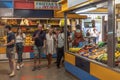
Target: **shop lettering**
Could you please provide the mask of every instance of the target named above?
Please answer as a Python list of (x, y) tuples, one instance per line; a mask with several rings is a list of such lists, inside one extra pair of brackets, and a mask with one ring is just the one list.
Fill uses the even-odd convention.
[(60, 5), (58, 3), (54, 2), (47, 2), (35, 1), (35, 9), (60, 9)]

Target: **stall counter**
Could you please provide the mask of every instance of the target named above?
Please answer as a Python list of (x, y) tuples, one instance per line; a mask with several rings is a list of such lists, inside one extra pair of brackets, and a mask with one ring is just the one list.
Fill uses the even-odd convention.
[(77, 54), (69, 52), (66, 52), (65, 55), (65, 67), (66, 71), (70, 72), (70, 73), (76, 77), (81, 80), (120, 80), (120, 71), (119, 69), (117, 70), (113, 68), (109, 67), (106, 65), (96, 61), (89, 59), (85, 57), (83, 57)]

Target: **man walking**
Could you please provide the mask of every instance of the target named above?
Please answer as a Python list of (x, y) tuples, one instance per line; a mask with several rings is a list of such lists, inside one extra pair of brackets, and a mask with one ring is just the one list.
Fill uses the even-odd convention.
[[(43, 27), (40, 23), (38, 26), (38, 30), (35, 31), (33, 35), (33, 39), (35, 42), (34, 49), (33, 47), (34, 51), (34, 66), (32, 70), (33, 71), (37, 70), (35, 69), (40, 69), (40, 64), (41, 60), (39, 59), (41, 59), (41, 55), (43, 47), (45, 47), (45, 33), (42, 29)], [(37, 66), (37, 60), (39, 62)]]
[(15, 54), (14, 50), (15, 42), (15, 35), (11, 30), (11, 26), (7, 25), (5, 28), (5, 29), (7, 33), (7, 43), (3, 45), (7, 47), (6, 51), (6, 55), (9, 60), (9, 64), (11, 72), (9, 75), (11, 77), (15, 76), (15, 65), (16, 67), (15, 58)]

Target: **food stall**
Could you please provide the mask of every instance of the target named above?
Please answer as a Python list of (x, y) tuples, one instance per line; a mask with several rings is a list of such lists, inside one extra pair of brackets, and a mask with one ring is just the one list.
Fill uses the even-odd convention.
[[(47, 29), (51, 26), (51, 27), (56, 28), (60, 26), (60, 22), (64, 21), (64, 15), (63, 13), (59, 13), (59, 11), (61, 8), (61, 7), (55, 0), (51, 0), (52, 2), (41, 0), (42, 1), (32, 0), (14, 0), (0, 0), (0, 31), (4, 31), (4, 26), (7, 25), (7, 24), (12, 26), (12, 30), (15, 34), (17, 32), (17, 28), (20, 27), (21, 27), (22, 31), (26, 34), (25, 44), (24, 45), (24, 49), (23, 58), (26, 59), (34, 58), (33, 50), (32, 49), (34, 42), (32, 41), (32, 37), (33, 33), (37, 28), (37, 24), (41, 23), (41, 24), (45, 25), (44, 26), (45, 31)], [(0, 60), (7, 60), (6, 55), (6, 48), (2, 46), (5, 41), (6, 41), (6, 37), (5, 35), (1, 35), (1, 32), (0, 34)], [(78, 18), (76, 19), (86, 18), (86, 16), (82, 16), (75, 14), (69, 14), (68, 16), (70, 22), (73, 19)], [(42, 57), (44, 58), (47, 56), (44, 54), (42, 54)], [(2, 28), (1, 30), (1, 23), (3, 23), (6, 25), (2, 25), (3, 30)], [(56, 57), (56, 54), (54, 54), (53, 57)], [(16, 57), (17, 59), (17, 55), (16, 53)], [(64, 25), (62, 24), (61, 24), (62, 26)], [(46, 5), (47, 3), (47, 7)]]
[[(69, 10), (64, 12), (65, 16), (65, 39), (66, 37), (65, 44), (65, 67), (66, 71), (70, 73), (76, 77), (81, 80), (119, 80), (120, 78), (120, 71), (119, 67), (120, 63), (119, 59), (120, 57), (120, 52), (118, 48), (116, 48), (116, 44), (118, 45), (120, 44), (116, 43), (116, 38), (119, 37), (115, 35), (119, 33), (119, 32), (120, 31), (116, 32), (116, 26), (118, 23), (116, 24), (116, 15), (120, 14), (115, 10), (119, 8), (118, 5), (120, 4), (116, 1), (112, 0), (105, 1), (107, 0), (100, 0), (93, 2), (86, 0), (89, 2), (84, 1), (75, 7), (75, 5), (70, 9)], [(77, 47), (72, 46), (71, 48), (67, 49), (68, 47), (67, 40), (68, 42), (67, 33), (67, 14), (72, 13), (74, 13), (72, 12), (79, 14), (96, 14), (100, 13), (101, 14), (106, 13), (108, 16), (107, 22), (107, 26), (106, 31), (102, 33), (103, 36), (107, 35), (107, 39), (105, 42), (103, 38), (102, 37), (102, 42), (100, 42), (94, 45), (94, 43), (88, 44), (86, 44), (82, 47)], [(102, 30), (103, 32), (105, 28), (103, 26), (105, 25), (102, 25)], [(69, 1), (71, 0), (68, 0), (68, 4), (69, 6)], [(118, 30), (120, 28), (118, 27), (117, 27)], [(103, 6), (105, 7), (102, 7)], [(104, 33), (106, 34), (103, 34)]]

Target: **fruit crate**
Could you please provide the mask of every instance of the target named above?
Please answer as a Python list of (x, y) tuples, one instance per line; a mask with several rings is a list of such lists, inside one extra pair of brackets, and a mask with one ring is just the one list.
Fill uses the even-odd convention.
[(6, 54), (6, 47), (0, 46), (0, 54)]

